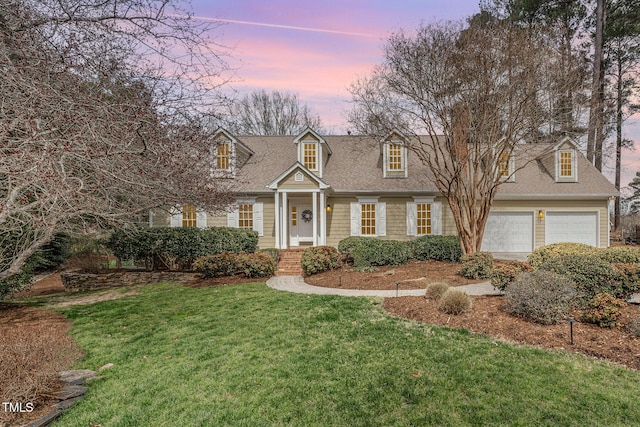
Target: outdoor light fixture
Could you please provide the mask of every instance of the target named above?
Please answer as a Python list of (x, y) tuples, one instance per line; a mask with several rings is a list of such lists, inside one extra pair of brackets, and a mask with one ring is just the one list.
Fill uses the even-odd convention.
[(331, 213), (332, 210), (331, 205), (327, 205), (326, 210), (327, 213)]
[(543, 210), (539, 210), (538, 214), (538, 218), (540, 219), (544, 219), (544, 217), (545, 215)]
[(576, 319), (572, 317), (571, 317), (566, 320), (569, 322), (570, 326), (570, 344), (573, 345), (574, 345), (573, 334), (573, 323), (577, 322), (576, 321)]

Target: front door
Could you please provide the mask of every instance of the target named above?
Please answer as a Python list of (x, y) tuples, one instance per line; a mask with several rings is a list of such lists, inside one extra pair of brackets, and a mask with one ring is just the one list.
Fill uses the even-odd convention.
[(313, 223), (316, 219), (313, 216), (311, 204), (299, 202), (292, 202), (289, 209), (290, 246), (300, 246), (301, 243), (313, 243)]

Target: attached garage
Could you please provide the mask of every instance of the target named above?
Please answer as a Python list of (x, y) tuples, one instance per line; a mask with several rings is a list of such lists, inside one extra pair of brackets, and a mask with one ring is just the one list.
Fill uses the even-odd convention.
[(593, 211), (581, 212), (573, 212), (547, 211), (545, 222), (545, 244), (549, 244), (563, 242), (571, 242), (582, 243), (598, 247), (598, 212)]
[(529, 253), (533, 250), (534, 242), (534, 214), (530, 211), (524, 211), (520, 212), (491, 212), (488, 218), (482, 243), (482, 251), (493, 252), (502, 252)]

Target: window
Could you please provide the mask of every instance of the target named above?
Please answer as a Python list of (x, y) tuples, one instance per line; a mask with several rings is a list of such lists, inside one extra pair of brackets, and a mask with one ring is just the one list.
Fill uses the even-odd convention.
[(182, 227), (197, 227), (197, 211), (195, 206), (191, 205), (182, 205)]
[(509, 159), (509, 155), (506, 153), (501, 153), (499, 157), (498, 171), (500, 176), (500, 177), (507, 178), (510, 174)]
[(217, 169), (222, 170), (230, 170), (230, 144), (227, 142), (220, 142), (217, 146), (216, 151)]
[(361, 203), (361, 235), (376, 235), (376, 203)]
[(303, 162), (304, 166), (311, 170), (317, 170), (317, 143), (303, 143)]
[(253, 204), (238, 204), (238, 228), (253, 229), (253, 225), (254, 220), (253, 213)]
[(573, 176), (573, 166), (572, 151), (560, 151), (560, 177), (567, 178)]
[(391, 144), (393, 145), (389, 145), (389, 171), (399, 171), (403, 169), (402, 160), (402, 146), (395, 144)]
[(292, 205), (291, 208), (291, 226), (293, 226), (293, 227), (297, 226), (297, 207), (296, 205)]
[(417, 203), (416, 206), (417, 210), (416, 217), (417, 235), (428, 235), (432, 234), (431, 203)]

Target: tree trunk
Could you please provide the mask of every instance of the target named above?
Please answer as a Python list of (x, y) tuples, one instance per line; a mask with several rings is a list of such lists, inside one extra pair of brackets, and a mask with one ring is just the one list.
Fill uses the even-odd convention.
[(598, 124), (601, 120), (600, 114), (602, 101), (601, 82), (602, 75), (603, 49), (604, 6), (604, 0), (597, 0), (596, 13), (596, 27), (593, 66), (593, 75), (588, 128), (587, 153), (587, 159), (593, 164), (596, 156), (596, 142), (598, 131)]
[[(623, 79), (622, 62), (619, 54), (618, 56), (617, 79), (616, 117), (616, 153), (615, 176), (615, 187), (619, 192), (620, 188), (621, 174), (621, 152), (623, 139), (622, 136), (622, 128), (623, 116), (622, 111), (623, 105)], [(620, 196), (618, 195), (615, 200), (614, 229), (618, 232), (620, 225), (621, 216), (620, 207)]]

